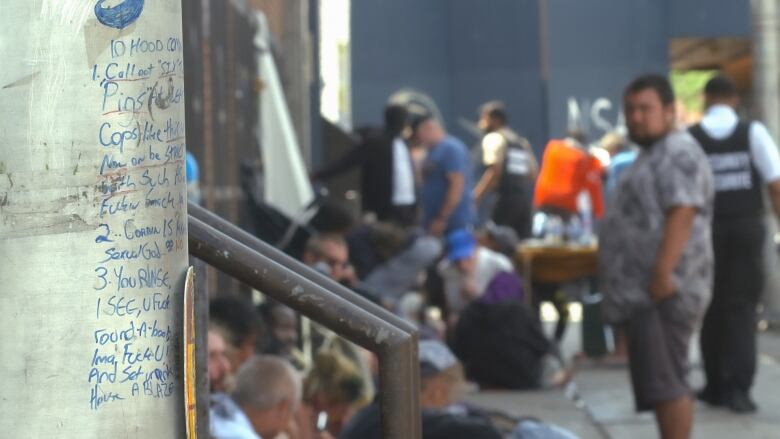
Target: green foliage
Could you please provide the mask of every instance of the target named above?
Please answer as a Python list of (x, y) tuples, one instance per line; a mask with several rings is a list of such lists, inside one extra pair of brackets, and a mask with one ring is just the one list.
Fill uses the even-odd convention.
[(719, 72), (715, 70), (694, 70), (690, 71), (672, 71), (670, 77), (673, 88), (676, 96), (684, 105), (689, 112), (700, 113), (703, 111), (703, 91), (704, 87), (709, 80)]

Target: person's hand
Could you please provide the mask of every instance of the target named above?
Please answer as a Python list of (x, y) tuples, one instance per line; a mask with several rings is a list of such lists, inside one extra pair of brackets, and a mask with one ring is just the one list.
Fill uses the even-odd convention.
[(326, 431), (321, 431), (323, 432), (317, 432), (314, 437), (316, 439), (335, 439), (330, 433)]
[(651, 297), (654, 303), (659, 303), (671, 297), (675, 294), (675, 287), (671, 272), (663, 271), (656, 271), (653, 276), (650, 287)]
[(352, 288), (356, 287), (359, 281), (355, 268), (352, 264), (348, 264), (344, 269), (344, 270), (341, 282), (348, 287)]
[(439, 237), (443, 235), (446, 229), (447, 224), (446, 220), (440, 217), (435, 217), (429, 226), (429, 232), (431, 235)]
[(476, 300), (479, 296), (479, 291), (476, 284), (472, 279), (467, 279), (464, 283), (462, 291), (465, 299), (468, 301)]

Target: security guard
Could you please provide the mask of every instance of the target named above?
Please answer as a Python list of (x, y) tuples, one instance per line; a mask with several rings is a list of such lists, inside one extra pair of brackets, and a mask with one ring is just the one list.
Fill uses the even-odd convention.
[(756, 121), (741, 121), (735, 112), (739, 100), (735, 84), (726, 77), (716, 76), (705, 85), (706, 112), (701, 122), (690, 129), (691, 134), (696, 138), (707, 155), (713, 172), (716, 193), (712, 234), (715, 259), (715, 270), (713, 298), (704, 320), (700, 340), (707, 382), (706, 387), (697, 394), (698, 398), (713, 406), (724, 406), (737, 413), (751, 413), (758, 409), (749, 396), (756, 369), (756, 346), (757, 306), (763, 286), (763, 251), (765, 240), (763, 186), (767, 187), (776, 216), (780, 219), (780, 155), (775, 144), (764, 125)]

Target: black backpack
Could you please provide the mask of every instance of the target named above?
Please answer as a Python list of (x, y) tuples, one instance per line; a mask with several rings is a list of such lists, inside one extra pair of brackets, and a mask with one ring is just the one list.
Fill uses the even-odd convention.
[(456, 327), (453, 347), (456, 354), (463, 364), (468, 378), (484, 388), (513, 389), (538, 389), (541, 384), (543, 356), (551, 352), (551, 345), (542, 330), (538, 319), (524, 303), (517, 301), (494, 303), (472, 302), (461, 315)]

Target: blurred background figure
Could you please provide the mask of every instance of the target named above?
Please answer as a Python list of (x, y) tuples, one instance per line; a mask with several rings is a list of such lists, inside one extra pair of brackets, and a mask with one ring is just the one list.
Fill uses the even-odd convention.
[(299, 319), (297, 314), (290, 308), (278, 302), (270, 299), (258, 306), (258, 312), (265, 322), (266, 336), (258, 345), (261, 353), (278, 356), (287, 360), (297, 368), (302, 370), (306, 365), (300, 347)]
[[(466, 409), (455, 405), (460, 400), (465, 382), (463, 375), (462, 367), (449, 349), (442, 342), (425, 340), (420, 342), (419, 353), (421, 380), (420, 399), (422, 411), (422, 427), (424, 439), (448, 439), (471, 438), (498, 439), (502, 437), (501, 433), (493, 426), (488, 418), (480, 414), (470, 412)], [(376, 401), (355, 414), (340, 435), (340, 439), (378, 439), (382, 437), (379, 405)]]
[(211, 325), (208, 330), (208, 371), (210, 394), (227, 392), (232, 389), (232, 381), (231, 377), (232, 365), (228, 357), (228, 347), (221, 330), (217, 327)]
[(604, 187), (604, 193), (607, 198), (613, 195), (620, 177), (634, 162), (638, 154), (638, 148), (630, 143), (623, 133), (616, 130), (605, 135), (600, 141), (602, 148), (610, 153), (610, 162), (606, 171), (606, 177)]
[(423, 184), (422, 197), (423, 225), (433, 236), (441, 236), (450, 231), (470, 226), (474, 223), (475, 215), (472, 194), (472, 171), (466, 146), (458, 139), (447, 134), (439, 122), (429, 115), (424, 115), (412, 122), (412, 135), (416, 142), (429, 149), (423, 167)]
[(714, 216), (712, 234), (715, 258), (715, 276), (712, 301), (705, 316), (700, 340), (707, 381), (706, 387), (699, 392), (698, 398), (714, 406), (724, 406), (737, 413), (754, 413), (757, 408), (750, 395), (757, 364), (757, 308), (764, 285), (764, 247), (766, 236), (764, 220), (764, 187), (768, 190), (770, 202), (776, 217), (780, 219), (780, 156), (776, 145), (761, 122), (740, 120), (735, 111), (740, 101), (735, 84), (726, 76), (716, 76), (707, 82), (704, 91), (706, 112), (700, 124), (694, 126), (689, 130), (707, 154), (714, 176), (715, 189)]
[[(229, 425), (226, 421), (221, 431), (229, 431), (227, 425), (234, 426), (238, 429), (244, 429), (247, 422), (261, 439), (275, 438), (279, 433), (287, 433), (289, 437), (296, 438), (298, 429), (294, 421), (296, 413), (301, 403), (302, 384), (298, 373), (284, 360), (268, 356), (256, 356), (249, 360), (237, 373), (235, 390), (231, 393), (232, 409)], [(228, 433), (224, 433), (220, 436), (215, 435), (215, 439), (228, 439), (250, 437), (239, 435), (232, 436)]]
[(247, 299), (229, 296), (224, 296), (211, 301), (209, 308), (211, 324), (221, 328), (227, 344), (226, 352), (230, 360), (232, 371), (236, 372), (242, 364), (254, 355), (257, 340), (263, 338), (262, 322), (258, 317), (251, 302)]
[(557, 215), (567, 220), (581, 211), (578, 202), (581, 193), (586, 194), (589, 199), (589, 204), (596, 217), (601, 217), (603, 213), (602, 175), (603, 171), (600, 161), (588, 153), (585, 136), (582, 132), (572, 131), (565, 139), (552, 139), (545, 148), (541, 168), (537, 182), (534, 197), (534, 206), (538, 209), (552, 215)]
[(408, 146), (402, 136), (408, 124), (408, 113), (405, 107), (398, 105), (387, 105), (384, 114), (385, 125), (383, 130), (366, 130), (363, 139), (343, 156), (324, 168), (312, 174), (313, 180), (325, 180), (357, 167), (361, 169), (361, 200), (363, 213), (373, 213), (381, 221), (392, 221), (405, 226), (416, 224), (416, 193), (413, 163)]
[(446, 258), (437, 266), (438, 274), (442, 277), (448, 315), (451, 325), (468, 304), (484, 295), (492, 281), (501, 273), (514, 273), (514, 267), (511, 261), (504, 255), (479, 245), (473, 233), (465, 229), (459, 229), (449, 233), (446, 238)]
[(481, 214), (480, 223), (488, 217), (497, 224), (513, 227), (520, 238), (528, 238), (531, 232), (531, 217), (533, 186), (539, 168), (531, 146), (527, 139), (520, 136), (507, 126), (508, 117), (504, 104), (498, 101), (492, 101), (483, 105), (480, 110), (479, 127), (484, 134), (480, 144), (482, 166), (484, 170), (474, 189), (474, 198)]
[(303, 257), (303, 262), (321, 273), (326, 275), (335, 281), (347, 286), (354, 287), (357, 282), (356, 273), (349, 260), (349, 249), (346, 241), (342, 235), (332, 233), (319, 235), (312, 237), (307, 244)]
[(312, 422), (316, 422), (324, 412), (327, 423), (327, 431), (335, 437), (339, 436), (343, 427), (356, 412), (372, 400), (364, 383), (364, 377), (349, 359), (334, 351), (324, 351), (316, 355), (313, 366), (306, 377), (304, 383), (304, 400), (311, 410)]

